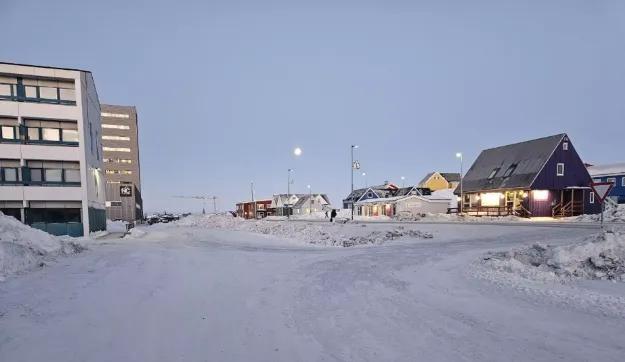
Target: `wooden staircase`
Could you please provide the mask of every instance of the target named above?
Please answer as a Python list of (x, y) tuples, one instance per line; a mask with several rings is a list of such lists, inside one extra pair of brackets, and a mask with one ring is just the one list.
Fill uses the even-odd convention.
[(552, 216), (555, 218), (568, 217), (580, 215), (583, 213), (583, 201), (576, 201), (572, 200), (566, 203), (559, 203), (552, 207)]

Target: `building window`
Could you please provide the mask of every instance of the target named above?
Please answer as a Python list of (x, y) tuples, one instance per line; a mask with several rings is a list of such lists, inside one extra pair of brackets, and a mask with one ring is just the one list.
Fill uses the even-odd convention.
[(517, 164), (511, 164), (506, 171), (503, 176), (505, 178), (510, 177), (515, 170), (517, 166)]
[(18, 170), (17, 168), (9, 167), (4, 167), (0, 169), (0, 181), (8, 183), (17, 183), (19, 180), (19, 175)]
[(593, 182), (598, 183), (602, 182), (601, 181), (601, 179), (599, 178), (595, 178), (594, 177)]
[(625, 187), (625, 177), (622, 177), (622, 182), (621, 186)]
[(109, 124), (101, 124), (102, 128), (113, 129), (129, 130), (131, 128), (127, 125), (123, 125)]
[(75, 105), (76, 101), (74, 81), (73, 80), (41, 78), (28, 78), (13, 76), (0, 76), (0, 99), (5, 99), (22, 102), (30, 102), (47, 103), (69, 105)]
[(563, 163), (557, 163), (557, 176), (564, 176), (565, 168), (565, 164)]
[(4, 139), (5, 140), (14, 140), (18, 139), (18, 133), (15, 126), (1, 126), (0, 129), (0, 138)]
[(102, 112), (101, 112), (101, 116), (103, 117), (118, 118), (123, 118), (127, 119), (131, 117), (127, 114), (114, 113)]
[(110, 147), (103, 147), (103, 151), (116, 152), (131, 152), (130, 148), (126, 148)]
[(595, 202), (595, 194), (592, 190), (589, 194), (590, 199), (589, 200), (590, 204), (594, 204)]
[(122, 202), (120, 201), (106, 201), (106, 207), (118, 207), (122, 206)]
[(117, 136), (107, 135), (103, 135), (102, 138), (104, 140), (112, 140), (125, 141), (129, 141), (130, 139), (130, 137), (124, 136)]
[(60, 132), (60, 129), (46, 128), (42, 128), (42, 139), (45, 141), (61, 142)]
[(566, 151), (569, 149), (569, 143), (567, 142), (563, 142), (563, 150)]
[(80, 185), (81, 181), (80, 167), (78, 162), (62, 161), (41, 161), (27, 160), (28, 176), (23, 177), (25, 182), (32, 185), (40, 185), (51, 184), (56, 185), (61, 184)]
[(132, 174), (132, 171), (126, 170), (106, 170), (105, 173), (108, 174), (123, 174), (128, 175)]
[(50, 182), (57, 182), (59, 183), (63, 181), (62, 174), (62, 169), (45, 169), (44, 172), (45, 181)]
[(501, 168), (496, 168), (492, 170), (488, 177), (489, 180), (493, 179), (496, 175), (500, 169)]
[(42, 120), (25, 120), (26, 132), (26, 141), (34, 143), (50, 143), (68, 145), (74, 146), (78, 145), (79, 137), (76, 122), (64, 121)]
[(129, 159), (111, 158), (105, 158), (103, 161), (106, 163), (122, 163), (131, 164), (133, 160)]
[(62, 132), (62, 138), (63, 142), (73, 142), (77, 143), (78, 141), (78, 132), (77, 130), (69, 129), (63, 129)]
[(614, 177), (609, 177), (611, 178), (607, 178), (606, 182), (611, 183), (615, 186), (616, 186), (616, 178)]

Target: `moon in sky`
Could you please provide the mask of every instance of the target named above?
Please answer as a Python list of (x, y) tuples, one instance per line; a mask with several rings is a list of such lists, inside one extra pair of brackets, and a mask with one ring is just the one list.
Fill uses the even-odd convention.
[(302, 153), (302, 149), (300, 147), (296, 147), (293, 152), (295, 156), (300, 156)]

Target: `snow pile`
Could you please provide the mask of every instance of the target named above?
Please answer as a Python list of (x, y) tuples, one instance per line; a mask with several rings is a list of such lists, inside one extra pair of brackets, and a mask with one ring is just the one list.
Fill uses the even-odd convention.
[(128, 223), (120, 220), (116, 221), (108, 220), (107, 218), (106, 225), (106, 231), (116, 233), (124, 233), (127, 231), (127, 227)]
[(6, 276), (29, 269), (35, 266), (44, 266), (47, 258), (53, 256), (71, 254), (81, 252), (85, 248), (69, 237), (62, 238), (53, 236), (45, 232), (35, 229), (23, 224), (19, 221), (12, 217), (6, 216), (0, 213), (0, 281), (5, 279)]
[(399, 221), (416, 221), (439, 222), (465, 222), (488, 223), (504, 223), (515, 222), (530, 221), (527, 219), (512, 215), (496, 217), (498, 216), (476, 216), (464, 215), (453, 213), (454, 214), (430, 213), (425, 213), (418, 215), (398, 215), (395, 219)]
[[(604, 222), (625, 222), (625, 204), (615, 204), (607, 202), (605, 206), (604, 217)], [(565, 219), (568, 221), (591, 222), (596, 222), (600, 221), (601, 215), (599, 214), (589, 214), (568, 218)]]
[(571, 279), (595, 279), (625, 281), (625, 234), (620, 232), (606, 231), (580, 243), (557, 247), (539, 244), (535, 244), (531, 247), (518, 250), (490, 253), (483, 258), (482, 263), (493, 270), (516, 274), (524, 278), (544, 281), (565, 281)]
[(179, 221), (175, 225), (182, 226), (187, 226), (244, 231), (282, 237), (296, 240), (310, 244), (329, 246), (341, 246), (345, 247), (370, 244), (381, 244), (390, 240), (409, 238), (428, 239), (433, 237), (431, 233), (411, 229), (407, 229), (403, 226), (390, 226), (385, 229), (369, 231), (367, 225), (342, 224), (338, 223), (314, 223), (256, 220), (246, 220), (239, 218), (211, 215), (194, 215)]

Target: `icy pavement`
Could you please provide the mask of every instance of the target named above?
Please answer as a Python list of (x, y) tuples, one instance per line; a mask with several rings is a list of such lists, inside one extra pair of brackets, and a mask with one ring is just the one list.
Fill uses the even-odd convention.
[(625, 284), (599, 280), (565, 284), (535, 281), (514, 286), (475, 276), (474, 264), (488, 252), (527, 247), (539, 242), (560, 245), (591, 236), (597, 230), (485, 225), (442, 225), (418, 225), (420, 232), (432, 234), (433, 238), (390, 240), (384, 244), (348, 248), (326, 247), (267, 234), (188, 226), (165, 225), (136, 229), (130, 238), (94, 245), (86, 252), (65, 258), (39, 271), (13, 277), (0, 284), (0, 361), (416, 361), (454, 361), (469, 360), (492, 361), (622, 361), (624, 355), (625, 317), (618, 311), (625, 310)]

